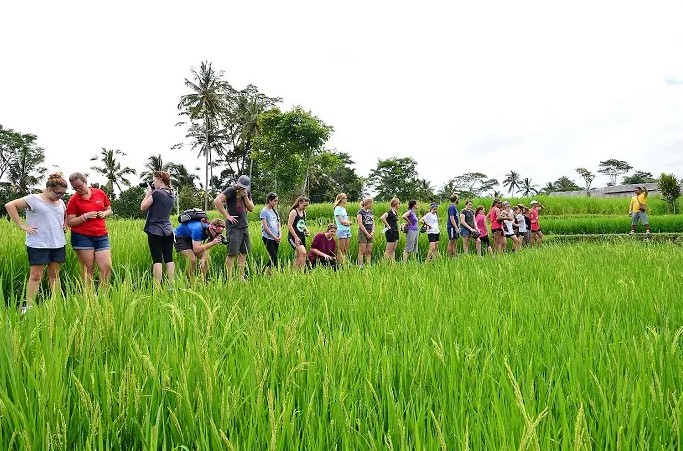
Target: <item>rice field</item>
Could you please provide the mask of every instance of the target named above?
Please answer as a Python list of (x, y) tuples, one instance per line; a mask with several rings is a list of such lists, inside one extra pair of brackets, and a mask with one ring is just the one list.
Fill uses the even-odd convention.
[[(72, 254), (64, 270), (65, 297), (46, 301), (23, 317), (13, 308), (0, 309), (3, 330), (0, 348), (0, 449), (543, 449), (678, 449), (682, 446), (683, 370), (682, 252), (679, 245), (642, 242), (542, 247), (496, 258), (462, 257), (425, 264), (420, 262), (298, 274), (286, 270), (269, 277), (256, 275), (247, 282), (225, 281), (217, 251), (210, 282), (191, 286), (180, 283), (174, 291), (154, 290), (147, 274), (149, 259), (140, 224), (110, 221), (116, 280), (109, 291), (83, 295), (73, 277), (77, 270)], [(26, 270), (22, 239), (3, 224), (0, 236), (0, 276), (21, 284)], [(4, 301), (11, 304), (17, 297), (3, 288)]]

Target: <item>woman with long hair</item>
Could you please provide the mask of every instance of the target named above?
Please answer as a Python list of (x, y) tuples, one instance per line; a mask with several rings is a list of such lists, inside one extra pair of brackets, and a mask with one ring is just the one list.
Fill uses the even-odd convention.
[(334, 216), (337, 227), (338, 249), (339, 264), (344, 264), (348, 253), (351, 234), (350, 226), (353, 224), (348, 218), (346, 207), (348, 200), (346, 193), (339, 193), (336, 197), (335, 201)]
[(418, 200), (410, 200), (408, 203), (408, 210), (402, 215), (402, 219), (406, 222), (406, 243), (403, 255), (403, 261), (407, 261), (411, 254), (415, 255), (418, 250), (418, 218), (417, 216)]
[(279, 202), (279, 196), (273, 192), (269, 192), (266, 198), (266, 204), (260, 212), (262, 235), (262, 240), (265, 246), (269, 256), (269, 260), (266, 265), (265, 270), (267, 274), (271, 273), (273, 267), (278, 268), (278, 252), (281, 239), (281, 233), (280, 218), (276, 209)]
[(492, 249), (488, 233), (486, 222), (485, 208), (483, 205), (479, 205), (475, 211), (475, 220), (479, 234), (480, 246), (480, 251), (479, 256), (483, 255), (482, 252), (482, 247), (486, 247), (488, 253), (491, 254), (492, 253)]
[(304, 196), (299, 196), (291, 207), (288, 217), (288, 242), (295, 252), (294, 268), (302, 270), (305, 268), (307, 254), (305, 244), (305, 239), (310, 233), (306, 225), (306, 215), (305, 211), (309, 203), (309, 199)]
[(394, 261), (399, 238), (398, 213), (398, 208), (400, 205), (400, 200), (395, 197), (390, 200), (390, 209), (381, 216), (380, 219), (385, 225), (385, 235), (387, 244), (384, 255), (385, 260)]
[[(11, 220), (22, 230), (26, 233), (25, 243), (30, 267), (25, 296), (26, 304), (22, 306), (22, 314), (33, 306), (46, 268), (48, 275), (49, 286), (53, 294), (59, 292), (59, 274), (60, 268), (65, 259), (65, 215), (66, 207), (62, 199), (67, 189), (67, 184), (60, 172), (49, 175), (45, 188), (42, 193), (29, 195), (6, 203), (5, 207)], [(22, 220), (18, 213), (19, 209), (26, 210), (26, 221)]]
[(374, 216), (372, 210), (373, 199), (370, 197), (365, 197), (362, 202), (360, 209), (357, 214), (357, 222), (359, 227), (358, 240), (358, 253), (357, 262), (359, 266), (368, 265), (371, 263), (371, 255), (374, 239)]
[(82, 280), (86, 287), (91, 287), (93, 283), (94, 267), (96, 263), (99, 270), (100, 281), (103, 285), (107, 285), (111, 275), (112, 263), (109, 238), (105, 220), (112, 212), (109, 199), (104, 191), (88, 186), (87, 179), (83, 173), (77, 172), (69, 175), (69, 181), (75, 193), (69, 200), (66, 207), (67, 217), (67, 224), (71, 229), (71, 246), (75, 251), (81, 264)]
[(173, 259), (173, 247), (174, 239), (173, 228), (169, 218), (175, 202), (176, 197), (171, 187), (170, 173), (163, 171), (156, 171), (153, 175), (152, 184), (148, 186), (144, 197), (141, 203), (141, 211), (146, 212), (146, 219), (144, 230), (147, 235), (148, 245), (153, 262), (152, 271), (153, 277), (159, 285), (162, 281), (163, 266), (165, 263), (168, 283), (172, 286), (175, 280), (175, 265)]

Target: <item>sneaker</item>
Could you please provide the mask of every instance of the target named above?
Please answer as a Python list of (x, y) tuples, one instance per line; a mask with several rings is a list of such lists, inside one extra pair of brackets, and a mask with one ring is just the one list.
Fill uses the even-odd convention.
[(646, 233), (646, 235), (650, 235), (651, 231), (650, 233), (650, 230), (647, 230)]
[(633, 231), (632, 229), (630, 232), (631, 235), (634, 235), (635, 233), (634, 229)]
[(20, 310), (21, 315), (25, 315), (28, 311), (29, 310), (34, 306), (30, 305), (26, 305), (26, 304), (22, 306)]

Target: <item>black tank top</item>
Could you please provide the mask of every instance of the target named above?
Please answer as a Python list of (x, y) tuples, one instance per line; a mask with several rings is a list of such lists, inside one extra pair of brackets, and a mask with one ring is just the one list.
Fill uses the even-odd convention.
[[(296, 217), (293, 223), (293, 227), (296, 232), (296, 234), (302, 242), (305, 240), (305, 234), (306, 226), (305, 222), (306, 216), (305, 210), (303, 214), (299, 214), (299, 211), (295, 208), (293, 208), (296, 214)], [(288, 232), (288, 235), (293, 239), (291, 232)]]

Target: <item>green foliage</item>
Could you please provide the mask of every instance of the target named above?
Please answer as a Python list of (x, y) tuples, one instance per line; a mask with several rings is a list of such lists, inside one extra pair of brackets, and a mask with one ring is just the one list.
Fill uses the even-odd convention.
[(598, 172), (607, 175), (610, 179), (609, 186), (615, 185), (618, 177), (619, 176), (628, 172), (633, 168), (626, 161), (614, 159), (608, 159), (599, 163), (599, 167)]
[(7, 129), (0, 125), (0, 181), (5, 175), (10, 184), (13, 197), (20, 197), (28, 194), (45, 176), (47, 169), (43, 166), (45, 159), (44, 148), (37, 146), (37, 135), (22, 133)]
[(114, 185), (118, 190), (120, 194), (122, 191), (121, 184), (127, 187), (131, 186), (128, 176), (136, 174), (136, 170), (128, 167), (122, 167), (121, 162), (117, 158), (127, 155), (119, 149), (110, 149), (102, 148), (99, 157), (96, 155), (90, 158), (90, 161), (95, 161), (100, 164), (90, 168), (95, 172), (106, 179), (107, 183), (104, 185), (107, 189), (108, 193), (114, 193)]
[(673, 213), (678, 213), (678, 200), (681, 194), (680, 181), (672, 174), (668, 174), (662, 173), (660, 177), (659, 186), (660, 191), (667, 204), (669, 211)]
[(329, 150), (325, 150), (312, 158), (309, 174), (309, 197), (313, 203), (326, 202), (335, 199), (337, 194), (343, 192), (347, 194), (349, 201), (357, 201), (362, 197), (363, 183), (363, 179), (356, 174), (355, 170), (351, 165), (355, 164), (347, 153)]
[(592, 183), (595, 178), (595, 174), (585, 168), (581, 167), (576, 169), (576, 172), (583, 178), (585, 186), (585, 190), (587, 195), (590, 195), (590, 188)]
[(141, 201), (144, 197), (145, 189), (138, 186), (134, 186), (120, 193), (118, 197), (111, 201), (111, 207), (114, 215), (120, 218), (133, 219), (146, 217), (146, 213), (142, 212), (140, 208)]
[(200, 208), (203, 203), (203, 195), (196, 189), (192, 186), (182, 186), (177, 192), (179, 198), (180, 210), (184, 210), (192, 208)]
[[(545, 234), (567, 235), (588, 234), (622, 234), (626, 233), (630, 230), (631, 220), (628, 215), (624, 214), (620, 216), (609, 216), (599, 215), (570, 217), (566, 216), (556, 217), (547, 217), (541, 216), (540, 220), (541, 228)], [(675, 233), (683, 231), (683, 218), (679, 215), (648, 215), (649, 222), (653, 233)]]
[(562, 176), (552, 183), (553, 192), (577, 191), (580, 191), (581, 189), (574, 181), (565, 176)]
[(653, 174), (649, 172), (637, 170), (634, 174), (627, 176), (623, 177), (622, 182), (623, 185), (634, 184), (638, 184), (653, 183), (657, 181), (653, 176)]
[(276, 181), (276, 185), (272, 187), (275, 192), (280, 191), (281, 199), (287, 199), (303, 193), (307, 193), (309, 187), (311, 168), (314, 162), (314, 157), (320, 154), (333, 129), (298, 105), (290, 111), (282, 112), (278, 108), (274, 108), (260, 115), (258, 121), (259, 133), (254, 140), (254, 158), (258, 163), (260, 170)]
[(447, 182), (438, 193), (439, 199), (445, 199), (449, 198), (451, 194), (455, 193), (459, 194), (462, 199), (466, 199), (481, 196), (486, 192), (498, 185), (497, 179), (491, 179), (485, 174), (478, 172), (470, 172), (455, 177)]
[(505, 179), (503, 181), (503, 186), (508, 188), (508, 193), (511, 194), (517, 192), (520, 186), (521, 178), (520, 174), (516, 172), (511, 170), (508, 174), (505, 175)]
[(382, 201), (388, 201), (395, 196), (404, 201), (411, 199), (430, 199), (433, 195), (430, 188), (426, 182), (420, 178), (416, 169), (417, 163), (412, 157), (406, 157), (400, 158), (394, 157), (383, 160), (379, 159), (376, 168), (371, 171), (367, 180), (368, 187), (375, 191), (375, 199)]

